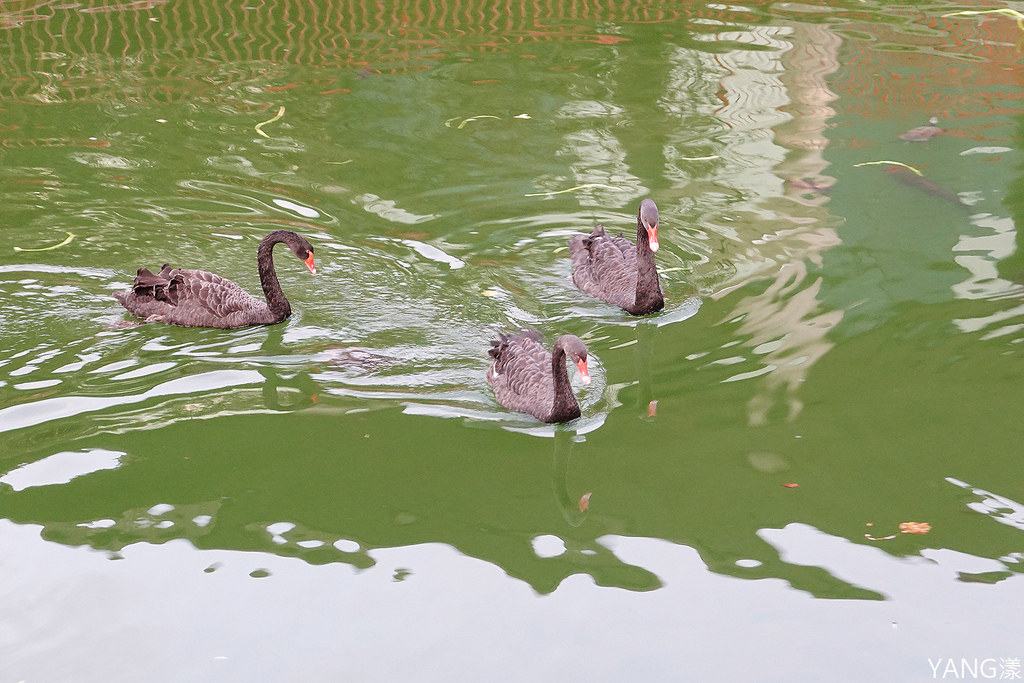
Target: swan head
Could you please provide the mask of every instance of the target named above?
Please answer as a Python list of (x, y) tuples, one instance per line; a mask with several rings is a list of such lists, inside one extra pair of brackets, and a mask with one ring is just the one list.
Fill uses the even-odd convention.
[(641, 203), (638, 215), (638, 222), (646, 231), (649, 245), (652, 252), (657, 252), (659, 248), (659, 244), (657, 234), (659, 215), (657, 207), (654, 201), (650, 199), (644, 199)]
[(291, 233), (290, 235), (286, 235), (284, 240), (295, 254), (306, 266), (312, 274), (316, 274), (316, 270), (314, 260), (314, 248), (305, 238), (295, 233)]
[(555, 346), (563, 349), (575, 362), (583, 384), (588, 386), (591, 381), (588, 370), (587, 361), (587, 350), (583, 342), (574, 335), (569, 334), (561, 336)]

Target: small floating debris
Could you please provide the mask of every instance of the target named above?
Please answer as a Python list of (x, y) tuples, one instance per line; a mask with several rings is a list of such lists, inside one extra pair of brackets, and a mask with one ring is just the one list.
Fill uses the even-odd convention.
[(67, 238), (58, 244), (41, 248), (25, 248), (14, 246), (13, 250), (17, 252), (40, 252), (53, 250), (68, 244), (75, 238), (75, 234), (65, 231), (68, 236)]
[(781, 486), (788, 488), (798, 488), (800, 484), (794, 483), (785, 483)]
[(589, 501), (592, 493), (588, 492), (581, 497), (578, 502), (578, 507), (581, 512), (585, 512), (589, 507)]
[[(899, 533), (922, 534), (928, 533), (931, 529), (930, 524), (922, 522), (904, 522), (899, 525)], [(890, 540), (896, 538), (899, 534), (895, 534), (884, 537), (874, 537), (869, 534), (865, 534), (866, 539), (878, 541), (881, 540)]]
[(285, 106), (281, 105), (276, 116), (266, 121), (257, 124), (253, 127), (259, 135), (269, 139), (271, 137), (264, 132), (263, 133), (262, 127), (268, 124), (276, 121), (283, 117), (285, 113)]
[(902, 140), (914, 142), (926, 142), (946, 131), (938, 126), (939, 119), (933, 116), (929, 120), (929, 125), (921, 126), (910, 129), (899, 136)]
[(982, 155), (987, 155), (1008, 153), (1013, 151), (1012, 148), (1000, 146), (978, 146), (960, 152), (959, 156)]
[(589, 183), (558, 191), (539, 193), (530, 193), (523, 195), (527, 197), (544, 196), (551, 196), (591, 188), (602, 188), (616, 190), (621, 189), (616, 187), (597, 183)]
[(656, 400), (651, 400), (648, 405), (648, 417), (656, 417), (658, 401)]
[(523, 113), (522, 114), (516, 115), (512, 118), (521, 119), (530, 119), (532, 118), (529, 114)]

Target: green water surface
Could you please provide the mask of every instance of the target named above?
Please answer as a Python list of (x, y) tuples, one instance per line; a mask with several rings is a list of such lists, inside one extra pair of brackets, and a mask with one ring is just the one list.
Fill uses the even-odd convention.
[[(1002, 674), (1024, 653), (1020, 613), (1024, 558), (1024, 466), (1020, 450), (1024, 275), (1015, 232), (1024, 208), (1021, 33), (1011, 16), (942, 17), (956, 7), (937, 3), (647, 4), (218, 3), (174, 0), (148, 3), (0, 5), (0, 603), (0, 680), (258, 680), (931, 680), (950, 659), (991, 660)], [(220, 331), (137, 323), (112, 298), (142, 267), (183, 266), (213, 270), (258, 294), (254, 252), (261, 236), (278, 227), (299, 231), (316, 246), (315, 277), (279, 247), (275, 264), (294, 316), (277, 326)], [(501, 408), (484, 379), (490, 339), (521, 327), (582, 337), (591, 353), (591, 386), (574, 381), (584, 417), (556, 428)], [(599, 223), (630, 236), (642, 198), (658, 202), (664, 312), (638, 320), (573, 288), (565, 241)], [(923, 144), (897, 137), (935, 114), (946, 132)], [(908, 178), (875, 161), (900, 162), (922, 171)], [(926, 534), (899, 533), (905, 522), (928, 524)]]

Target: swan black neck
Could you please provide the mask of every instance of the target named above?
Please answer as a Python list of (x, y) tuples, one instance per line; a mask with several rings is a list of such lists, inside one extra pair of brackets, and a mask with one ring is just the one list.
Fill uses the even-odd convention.
[(547, 422), (566, 422), (580, 417), (581, 413), (570, 383), (566, 367), (565, 359), (566, 355), (563, 346), (563, 342), (559, 338), (554, 347), (552, 353), (552, 372), (554, 395), (551, 415)]
[(280, 322), (289, 317), (291, 313), (290, 305), (280, 285), (273, 262), (273, 247), (278, 243), (284, 242), (294, 249), (293, 243), (296, 243), (297, 235), (291, 231), (277, 230), (266, 235), (261, 241), (257, 251), (258, 269), (261, 284), (272, 318), (268, 323), (272, 324)]
[(626, 309), (628, 313), (635, 315), (642, 315), (659, 311), (664, 307), (664, 298), (660, 285), (655, 262), (654, 253), (651, 249), (648, 234), (646, 227), (638, 213), (636, 242), (637, 284), (634, 306)]

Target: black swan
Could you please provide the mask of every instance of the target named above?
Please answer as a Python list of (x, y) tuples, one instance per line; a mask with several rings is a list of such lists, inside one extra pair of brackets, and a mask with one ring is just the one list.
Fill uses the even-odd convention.
[(643, 315), (659, 311), (665, 306), (654, 259), (654, 252), (658, 250), (657, 229), (659, 216), (656, 204), (650, 199), (644, 199), (639, 206), (637, 225), (637, 238), (635, 246), (621, 235), (615, 237), (607, 236), (602, 225), (595, 227), (589, 236), (577, 235), (570, 239), (568, 244), (573, 270), (573, 281), (583, 292), (622, 308), (632, 315)]
[(581, 413), (568, 378), (565, 361), (567, 351), (575, 361), (584, 384), (590, 383), (587, 367), (587, 350), (582, 341), (574, 335), (564, 335), (555, 342), (553, 352), (549, 352), (539, 343), (540, 335), (532, 330), (511, 335), (500, 335), (498, 340), (493, 341), (489, 353), (494, 359), (487, 372), (486, 379), (493, 388), (497, 401), (510, 410), (528, 413), (545, 422), (567, 422), (579, 417)]
[(274, 268), (272, 252), (274, 245), (283, 241), (315, 275), (313, 248), (306, 239), (289, 230), (277, 230), (268, 234), (261, 240), (257, 252), (258, 270), (266, 301), (253, 297), (232, 281), (207, 271), (172, 268), (166, 263), (157, 275), (144, 268), (140, 268), (130, 291), (114, 292), (114, 297), (133, 315), (146, 320), (195, 327), (235, 328), (261, 324), (275, 324), (288, 318), (291, 313), (290, 305), (282, 290)]

